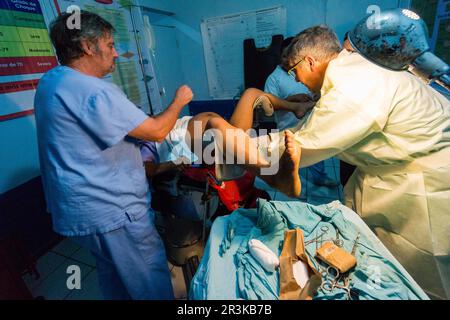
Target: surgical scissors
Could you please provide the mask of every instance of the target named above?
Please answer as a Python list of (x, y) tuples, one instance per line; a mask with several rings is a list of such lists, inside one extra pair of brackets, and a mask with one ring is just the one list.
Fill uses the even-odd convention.
[(323, 279), (325, 279), (320, 286), (323, 291), (326, 291), (331, 292), (336, 286), (338, 278), (340, 278), (340, 274), (336, 267), (330, 266), (329, 266), (325, 269), (322, 269), (321, 274)]

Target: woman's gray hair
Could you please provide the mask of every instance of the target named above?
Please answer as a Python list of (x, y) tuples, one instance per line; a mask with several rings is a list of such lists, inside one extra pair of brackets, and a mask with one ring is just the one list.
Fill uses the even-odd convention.
[(309, 55), (322, 62), (328, 62), (338, 53), (342, 50), (339, 40), (335, 32), (327, 26), (323, 25), (319, 25), (317, 26), (311, 27), (301, 32), (294, 38), (289, 46), (283, 51), (281, 64), (284, 69), (288, 70), (306, 56)]
[(80, 28), (69, 28), (67, 22), (72, 14), (67, 13), (63, 13), (50, 23), (50, 38), (55, 49), (59, 61), (63, 66), (78, 58), (84, 55), (84, 53), (81, 42), (83, 41), (88, 41), (96, 45), (99, 39), (112, 34), (114, 30), (113, 26), (107, 21), (102, 18), (97, 14), (81, 10), (80, 13)]

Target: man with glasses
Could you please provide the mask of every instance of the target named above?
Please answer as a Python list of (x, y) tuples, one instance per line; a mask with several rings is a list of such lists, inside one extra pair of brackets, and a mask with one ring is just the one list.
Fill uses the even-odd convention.
[[(317, 100), (317, 97), (312, 95), (306, 87), (295, 79), (295, 72), (292, 71), (286, 74), (286, 70), (279, 64), (274, 71), (268, 77), (265, 84), (264, 91), (282, 99), (289, 101), (304, 102)], [(331, 187), (336, 186), (340, 183), (327, 176), (325, 168), (325, 162), (321, 161), (305, 170), (309, 171), (312, 182), (316, 185), (321, 186), (326, 186)], [(275, 111), (275, 113), (278, 130), (283, 130), (294, 127), (298, 124), (299, 120), (298, 116), (291, 112), (287, 112), (282, 110)], [(282, 44), (282, 51), (289, 46), (293, 38), (294, 37), (287, 37)], [(301, 175), (307, 176), (305, 171)]]
[[(308, 89), (302, 84), (296, 81), (290, 76), (286, 72), (279, 64), (272, 73), (268, 77), (265, 83), (264, 91), (278, 97), (278, 98), (296, 102), (312, 101), (313, 100), (309, 93)], [(275, 114), (278, 129), (283, 130), (295, 126), (298, 122), (299, 118), (292, 113), (281, 110), (277, 110)], [(282, 52), (292, 41), (293, 37), (289, 37), (284, 40), (282, 44)]]
[(302, 146), (302, 157), (301, 166), (308, 166), (330, 157), (335, 156), (358, 167), (345, 187), (346, 204), (358, 213), (399, 261), (430, 296), (438, 298), (450, 298), (450, 161), (450, 103), (445, 97), (408, 72), (394, 72), (375, 65), (358, 54), (342, 50), (336, 34), (326, 26), (316, 26), (305, 30), (297, 35), (282, 56), (282, 65), (313, 93), (321, 93), (321, 97), (306, 121), (295, 128), (295, 140)]

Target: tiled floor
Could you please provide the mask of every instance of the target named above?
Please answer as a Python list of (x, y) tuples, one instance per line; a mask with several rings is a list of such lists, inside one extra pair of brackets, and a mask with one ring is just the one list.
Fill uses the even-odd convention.
[[(300, 169), (300, 174), (302, 185), (302, 191), (299, 198), (290, 198), (279, 192), (278, 192), (270, 187), (258, 178), (255, 183), (255, 187), (266, 190), (269, 193), (273, 200), (282, 201), (301, 201), (316, 205), (328, 203), (337, 200), (343, 201), (343, 190), (342, 185), (339, 184), (333, 187), (319, 186), (312, 183), (311, 173), (309, 168)], [(325, 171), (328, 178), (337, 182), (340, 182), (339, 160), (335, 158), (325, 160)]]
[[(23, 277), (24, 281), (32, 294), (35, 298), (40, 297), (49, 300), (101, 300), (102, 298), (98, 283), (97, 272), (95, 264), (95, 258), (86, 250), (80, 247), (69, 239), (65, 239), (39, 259), (37, 263), (37, 269), (40, 275), (40, 279), (35, 279), (28, 274)], [(186, 299), (187, 292), (181, 267), (174, 266), (168, 263), (171, 273), (175, 299)], [(81, 288), (72, 290), (68, 289), (67, 282), (71, 274), (67, 272), (68, 267), (74, 265), (80, 267), (81, 280), (80, 284)]]
[[(80, 247), (69, 239), (65, 239), (39, 259), (37, 263), (37, 267), (38, 271), (41, 275), (39, 279), (34, 279), (28, 275), (24, 276), (24, 280), (34, 297), (40, 296), (49, 300), (95, 300), (102, 299), (98, 283), (97, 273), (94, 257), (86, 250)], [(320, 187), (313, 184), (311, 179), (311, 175), (308, 169), (302, 169), (301, 173), (302, 187), (302, 193), (299, 199), (288, 198), (281, 193), (272, 189), (259, 179), (255, 183), (256, 187), (267, 190), (274, 200), (283, 201), (305, 201), (312, 204), (319, 204), (328, 203), (335, 200), (343, 201), (343, 193), (341, 184), (335, 187)], [(168, 263), (171, 273), (175, 299), (187, 299), (187, 291), (184, 279), (183, 272), (181, 267), (174, 266)], [(70, 275), (67, 272), (67, 268), (72, 265), (79, 266), (81, 273), (81, 288), (70, 290), (66, 284)], [(325, 169), (328, 177), (339, 182), (339, 161), (334, 158), (325, 161)]]

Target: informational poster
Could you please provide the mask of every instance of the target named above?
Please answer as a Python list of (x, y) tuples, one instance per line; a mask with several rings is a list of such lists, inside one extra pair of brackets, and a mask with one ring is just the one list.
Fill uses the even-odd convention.
[(43, 73), (56, 66), (57, 62), (48, 34), (40, 4), (37, 0), (0, 0), (0, 98), (2, 102), (0, 106), (0, 121), (4, 121), (33, 113), (33, 105), (35, 90), (39, 79)]
[(0, 0), (0, 121), (12, 120), (19, 117), (33, 114), (34, 97), (38, 82), (43, 74), (58, 64), (48, 33), (48, 24), (59, 14), (72, 5), (76, 5), (82, 9), (94, 12), (100, 15), (110, 22), (116, 30), (115, 37), (116, 48), (119, 54), (116, 70), (113, 74), (107, 76), (105, 80), (113, 82), (121, 88), (131, 101), (145, 112), (156, 114), (162, 111), (161, 99), (149, 52), (142, 42), (144, 38), (133, 31), (142, 30), (143, 26), (142, 16), (138, 5), (131, 1), (124, 0)]
[(272, 35), (279, 34), (286, 35), (286, 11), (284, 7), (279, 6), (277, 7), (205, 19), (201, 24), (201, 29), (210, 96), (215, 99), (231, 99), (243, 92), (244, 84), (243, 49), (243, 40), (250, 38), (255, 39), (255, 43), (258, 48), (267, 47), (271, 44)]
[[(146, 112), (156, 114), (162, 111), (161, 100), (157, 83), (150, 57), (150, 52), (144, 49), (144, 37), (139, 35), (144, 33), (140, 32), (136, 35), (135, 30), (142, 30), (143, 26), (142, 15), (138, 6), (131, 1), (125, 0), (48, 0), (53, 3), (58, 14), (67, 10), (69, 6), (75, 5), (84, 10), (96, 13), (112, 24), (115, 29), (114, 37), (115, 43), (115, 47), (120, 57), (116, 60), (116, 71), (104, 79), (111, 81), (120, 87), (132, 102)], [(143, 64), (141, 67), (141, 60)]]

